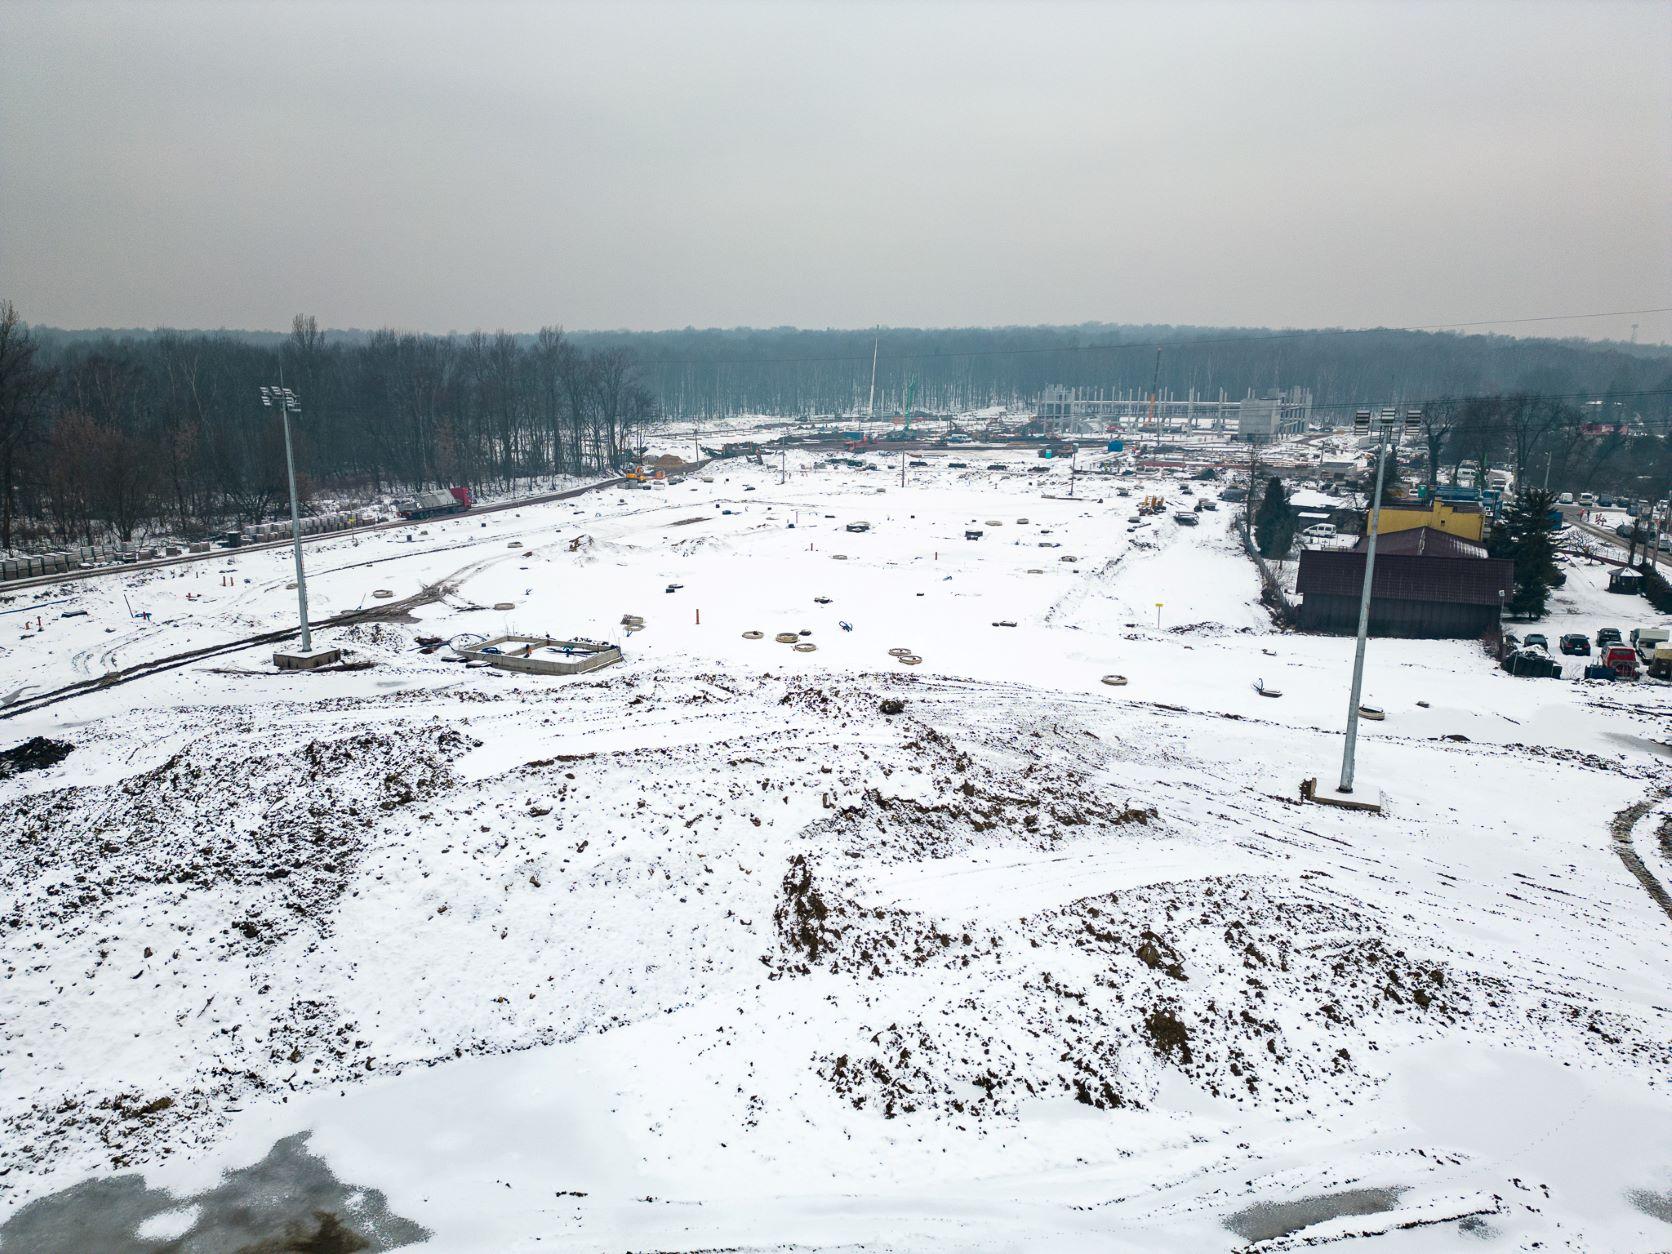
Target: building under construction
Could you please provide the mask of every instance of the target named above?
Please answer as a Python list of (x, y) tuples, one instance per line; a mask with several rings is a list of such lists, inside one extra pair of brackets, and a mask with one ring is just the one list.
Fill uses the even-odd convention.
[(1260, 398), (1228, 399), (1222, 391), (1211, 399), (1192, 391), (1182, 399), (1167, 393), (1153, 399), (1147, 393), (1051, 385), (1042, 390), (1036, 402), (1037, 421), (1045, 434), (1154, 424), (1156, 431), (1200, 429), (1237, 432), (1241, 436), (1255, 435), (1267, 438), (1304, 429), (1312, 417), (1311, 391), (1298, 388)]

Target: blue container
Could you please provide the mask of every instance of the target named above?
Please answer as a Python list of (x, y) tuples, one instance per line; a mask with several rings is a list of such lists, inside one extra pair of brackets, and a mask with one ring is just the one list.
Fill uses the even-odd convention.
[(1124, 451), (1124, 441), (1120, 439), (1112, 439), (1107, 442), (1106, 449), (1107, 452), (1120, 452)]

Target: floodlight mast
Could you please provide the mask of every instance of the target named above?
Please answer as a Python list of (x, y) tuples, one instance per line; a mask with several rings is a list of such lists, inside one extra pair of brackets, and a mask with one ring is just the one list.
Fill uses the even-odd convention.
[(300, 410), (299, 400), (293, 392), (282, 385), (282, 367), (277, 385), (260, 386), (260, 394), (263, 406), (269, 408), (277, 407), (281, 414), (284, 437), (293, 531), (293, 552), (296, 575), (302, 653), (307, 654), (312, 652), (308, 605), (302, 551), (299, 509), (289, 415)]
[[(1395, 410), (1391, 407), (1382, 409), (1377, 426), (1376, 452), (1377, 468), (1373, 498), (1367, 510), (1367, 547), (1342, 766), (1338, 792), (1352, 794), (1356, 764), (1356, 745), (1373, 578), (1387, 451), (1390, 441), (1397, 447), (1400, 434)], [(1368, 432), (1372, 423), (1369, 409), (1360, 409), (1355, 416), (1355, 429), (1361, 433)], [(1405, 427), (1410, 428), (1421, 421), (1420, 411), (1407, 411)]]

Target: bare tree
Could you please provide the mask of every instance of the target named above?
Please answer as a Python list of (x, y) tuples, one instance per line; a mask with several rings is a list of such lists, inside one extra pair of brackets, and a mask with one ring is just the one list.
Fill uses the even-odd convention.
[(16, 507), (16, 493), (20, 456), (39, 417), (43, 400), (51, 381), (51, 375), (37, 364), (38, 344), (10, 301), (0, 302), (0, 548), (11, 548)]

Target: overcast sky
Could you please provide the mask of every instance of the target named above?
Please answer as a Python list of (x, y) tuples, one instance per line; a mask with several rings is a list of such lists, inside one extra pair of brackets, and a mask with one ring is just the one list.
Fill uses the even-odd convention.
[[(1104, 321), (1252, 325), (1404, 325), (1672, 306), (1672, 3), (1219, 4), (689, 3), (108, 3), (0, 2), (0, 291), (32, 322), (65, 326), (283, 327), (300, 310), (328, 325), (417, 329), (929, 325)], [(1510, 331), (1672, 338), (1672, 314), (1504, 328)]]

